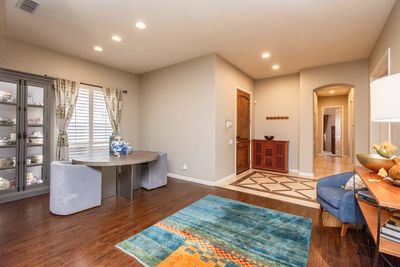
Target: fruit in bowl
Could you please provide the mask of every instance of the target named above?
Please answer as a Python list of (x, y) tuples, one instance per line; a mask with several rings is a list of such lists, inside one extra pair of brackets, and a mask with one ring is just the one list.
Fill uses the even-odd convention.
[(373, 150), (374, 148), (379, 156), (389, 159), (394, 159), (395, 157), (394, 153), (397, 149), (397, 147), (392, 144), (388, 142), (383, 142), (383, 143), (378, 145), (376, 144), (373, 145)]

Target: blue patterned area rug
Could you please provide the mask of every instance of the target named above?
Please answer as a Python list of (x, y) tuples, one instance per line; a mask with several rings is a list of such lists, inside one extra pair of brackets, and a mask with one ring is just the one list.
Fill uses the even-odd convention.
[(116, 247), (135, 258), (145, 266), (221, 266), (233, 267), (238, 266), (306, 266), (308, 257), (312, 223), (311, 219), (259, 207), (241, 202), (219, 197), (213, 195), (209, 195), (169, 217), (120, 243)]

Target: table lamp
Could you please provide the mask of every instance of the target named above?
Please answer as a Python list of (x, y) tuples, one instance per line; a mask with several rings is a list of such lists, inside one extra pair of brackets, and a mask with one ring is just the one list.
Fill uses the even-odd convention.
[(400, 122), (400, 72), (395, 74), (389, 75), (378, 79), (371, 82), (371, 93), (370, 97), (371, 101), (371, 121), (378, 122), (385, 122), (389, 123), (388, 131), (389, 130), (388, 136), (389, 142), (391, 141), (390, 122)]

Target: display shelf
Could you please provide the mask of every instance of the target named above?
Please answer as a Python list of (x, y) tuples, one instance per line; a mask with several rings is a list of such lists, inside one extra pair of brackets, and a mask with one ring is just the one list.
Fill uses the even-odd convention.
[(0, 145), (0, 148), (16, 148), (16, 147), (15, 143), (14, 145)]
[(32, 144), (28, 143), (27, 146), (28, 147), (39, 147), (44, 145), (42, 144)]
[(40, 108), (44, 108), (44, 105), (30, 104), (26, 105), (29, 107)]
[(14, 169), (17, 167), (15, 166), (8, 166), (6, 167), (0, 167), (0, 170), (7, 170)]
[(41, 166), (44, 164), (42, 163), (30, 163), (32, 164), (27, 164), (27, 167), (34, 167)]
[(7, 105), (11, 105), (16, 106), (16, 103), (14, 102), (8, 102), (0, 101), (0, 104)]
[[(35, 75), (7, 70), (0, 68), (0, 82), (6, 84), (7, 91), (13, 88), (11, 99), (5, 98), (0, 98), (0, 104), (2, 119), (0, 126), (2, 137), (11, 138), (11, 134), (21, 137), (17, 140), (18, 145), (10, 145), (13, 143), (8, 143), (9, 139), (4, 139), (3, 147), (0, 144), (0, 151), (4, 159), (2, 163), (4, 167), (0, 168), (3, 178), (14, 174), (18, 190), (6, 190), (7, 192), (0, 191), (0, 203), (16, 200), (41, 194), (48, 193), (49, 189), (49, 162), (48, 162), (50, 151), (49, 143), (50, 141), (49, 137), (51, 132), (50, 123), (49, 101), (48, 97), (54, 80), (54, 78)], [(28, 187), (27, 185), (30, 173), (37, 177), (43, 183), (33, 185)], [(37, 154), (41, 154), (44, 161), (39, 163), (28, 160)], [(44, 137), (40, 141), (33, 137), (34, 143), (29, 139), (31, 135), (37, 136), (36, 130)], [(15, 156), (15, 166), (8, 166), (9, 163), (14, 165), (14, 161), (7, 162), (6, 160), (10, 155)], [(35, 182), (31, 179), (31, 183)]]

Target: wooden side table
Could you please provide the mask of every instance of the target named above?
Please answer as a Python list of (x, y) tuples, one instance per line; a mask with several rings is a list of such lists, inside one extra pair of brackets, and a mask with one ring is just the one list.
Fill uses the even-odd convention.
[(376, 245), (375, 255), (374, 259), (373, 266), (378, 266), (380, 253), (388, 254), (396, 257), (400, 257), (400, 244), (381, 237), (380, 232), (382, 225), (389, 219), (391, 215), (388, 209), (396, 209), (400, 210), (400, 187), (393, 186), (390, 182), (383, 180), (376, 172), (372, 172), (364, 167), (355, 167), (355, 171), (361, 178), (377, 201), (377, 205), (375, 206), (357, 198), (358, 203), (365, 219), (368, 228)]

